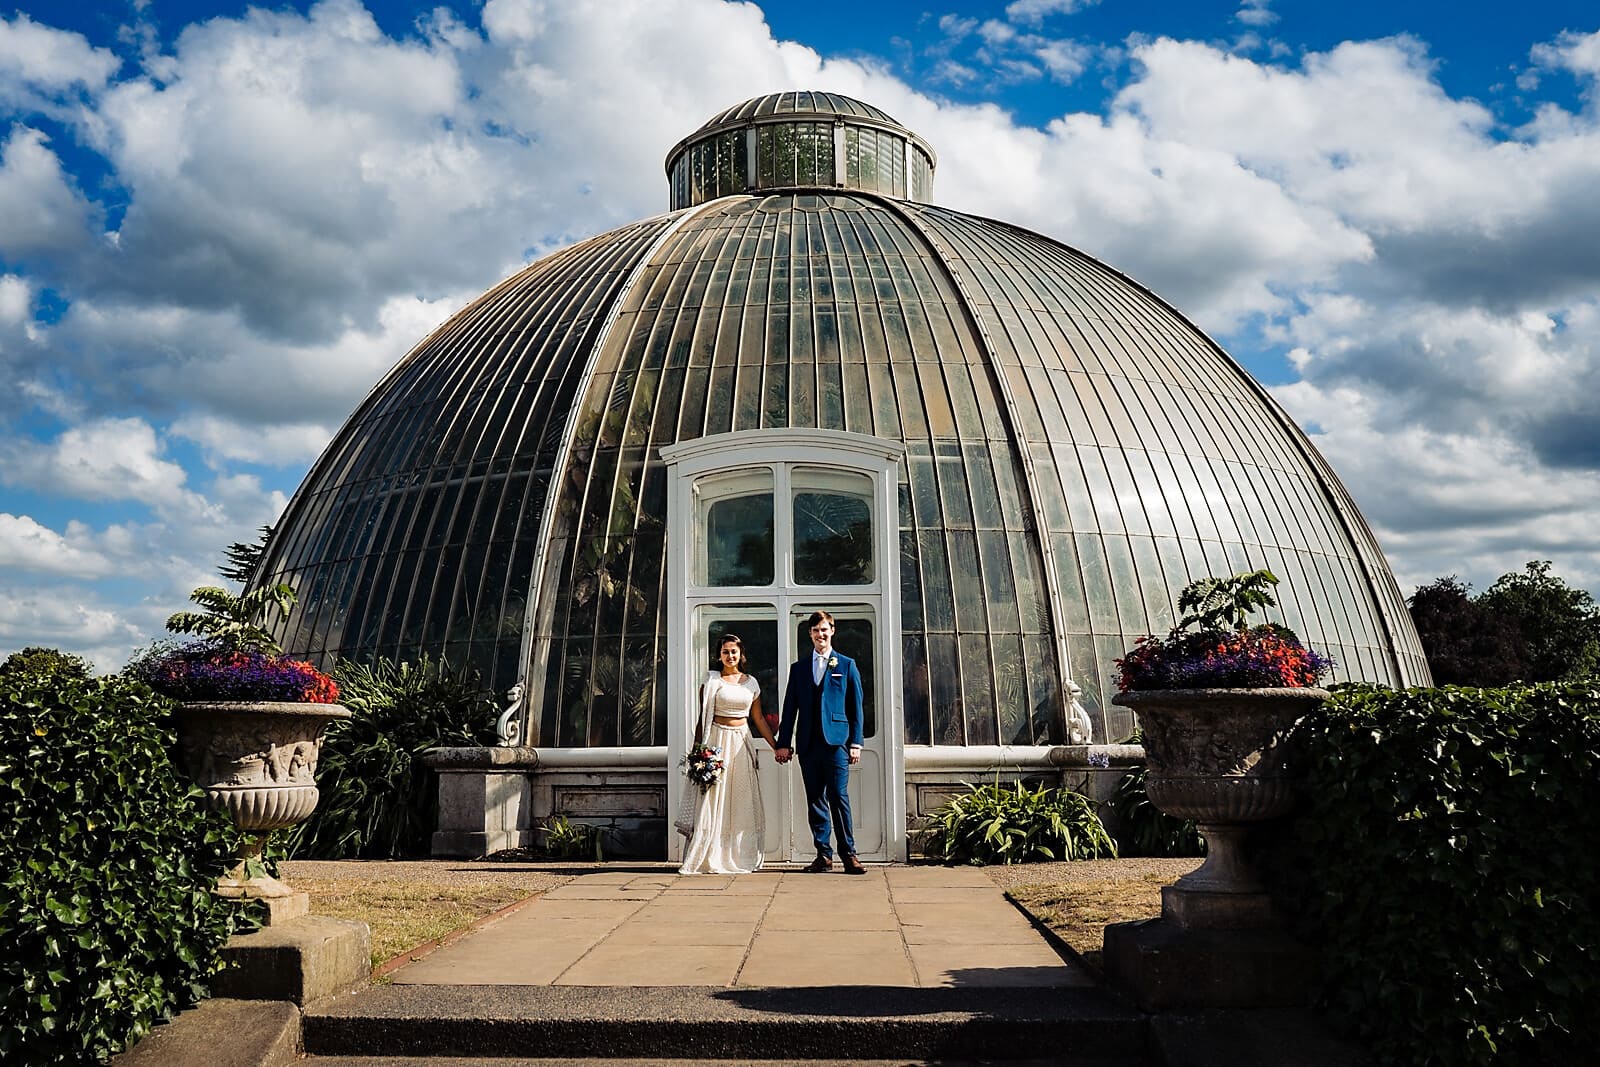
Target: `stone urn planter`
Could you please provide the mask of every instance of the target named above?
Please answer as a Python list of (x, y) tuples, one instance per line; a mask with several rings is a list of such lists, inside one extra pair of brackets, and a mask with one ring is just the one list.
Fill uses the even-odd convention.
[(1194, 820), (1207, 842), (1207, 858), (1200, 868), (1179, 880), (1174, 888), (1180, 893), (1262, 896), (1258, 909), (1265, 906), (1262, 884), (1242, 852), (1243, 839), (1253, 824), (1287, 815), (1293, 806), (1294, 771), (1287, 765), (1280, 741), (1289, 728), (1330, 696), (1325, 689), (1307, 688), (1230, 688), (1130, 691), (1115, 697), (1113, 702), (1132, 709), (1140, 720), (1147, 763), (1146, 789), (1151, 803), (1170, 816)]
[(296, 895), (293, 889), (265, 872), (260, 859), (265, 840), (272, 832), (297, 825), (312, 814), (318, 801), (315, 773), (323, 732), (329, 722), (350, 717), (352, 712), (337, 704), (298, 702), (266, 701), (258, 702), (180, 702), (177, 715), (179, 757), (186, 772), (204, 790), (211, 804), (227, 812), (245, 836), (236, 864), (219, 879), (215, 892), (227, 898), (280, 898)]

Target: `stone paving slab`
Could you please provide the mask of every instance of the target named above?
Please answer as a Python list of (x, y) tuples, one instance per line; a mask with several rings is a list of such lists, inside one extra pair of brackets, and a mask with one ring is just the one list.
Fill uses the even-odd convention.
[(1061, 956), (981, 871), (963, 868), (877, 867), (863, 877), (771, 869), (744, 876), (688, 876), (611, 872), (583, 874), (505, 917), (392, 972), (393, 981), (402, 985), (526, 985), (606, 987), (949, 987), (1092, 987), (1094, 978)]

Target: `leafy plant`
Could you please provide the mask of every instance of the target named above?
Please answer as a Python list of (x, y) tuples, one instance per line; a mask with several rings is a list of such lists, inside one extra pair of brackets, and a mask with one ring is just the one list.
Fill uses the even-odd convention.
[(1488, 689), (1415, 689), (1399, 692), (1368, 685), (1342, 687), (1290, 734), (1291, 758), (1305, 773), (1305, 807), (1270, 841), (1265, 862), (1287, 914), (1301, 916), (1304, 936), (1322, 945), (1326, 1005), (1345, 1018), (1384, 1063), (1532, 1065), (1589, 1062), (1600, 1036), (1593, 1005), (1600, 1000), (1600, 911), (1594, 907), (1594, 887), (1600, 883), (1600, 854), (1587, 844), (1600, 838), (1600, 685), (1575, 683)]
[(1276, 605), (1270, 590), (1279, 580), (1267, 570), (1240, 573), (1226, 579), (1208, 578), (1193, 582), (1180, 593), (1178, 605), (1185, 614), (1165, 638), (1140, 637), (1126, 655), (1118, 660), (1120, 691), (1213, 687), (1312, 687), (1333, 665), (1333, 661), (1304, 647), (1292, 630), (1270, 622), (1251, 628), (1247, 623), (1252, 612)]
[(572, 822), (566, 815), (555, 815), (549, 819), (541, 829), (545, 837), (543, 849), (547, 855), (560, 858), (589, 859), (599, 862), (604, 860), (601, 828), (596, 825)]
[(1117, 855), (1116, 846), (1087, 798), (1068, 790), (1037, 785), (1031, 788), (1019, 780), (1014, 786), (1002, 786), (998, 781), (982, 786), (968, 785), (968, 793), (942, 806), (930, 816), (930, 833), (924, 845), (929, 854), (953, 862), (965, 862), (977, 865), (1052, 860), (1073, 860)]
[(119, 676), (88, 679), (65, 657), (57, 671), (0, 670), (0, 872), (0, 1063), (23, 1066), (99, 1062), (126, 1047), (158, 1021), (205, 995), (206, 982), (218, 969), (220, 947), (246, 916), (209, 891), (234, 851), (229, 818), (208, 809), (202, 792), (188, 784), (172, 767), (171, 703), (135, 680)]
[(1280, 582), (1269, 570), (1262, 569), (1251, 572), (1241, 572), (1227, 578), (1208, 577), (1191, 583), (1180, 592), (1178, 607), (1182, 614), (1177, 630), (1195, 629), (1200, 631), (1241, 630), (1248, 628), (1248, 617), (1258, 610), (1277, 605), (1270, 590)]
[(379, 858), (427, 854), (436, 820), (436, 792), (433, 773), (419, 759), (422, 752), (433, 747), (493, 745), (498, 708), (491, 693), (483, 689), (474, 674), (453, 669), (424, 655), (419, 661), (398, 664), (384, 659), (370, 666), (342, 663), (335, 671), (344, 704), (354, 715), (328, 726), (317, 773), (321, 799), (311, 818), (285, 835), (288, 855), (315, 858)]
[(290, 585), (280, 583), (235, 594), (219, 587), (198, 587), (189, 596), (204, 611), (180, 611), (169, 616), (165, 627), (174, 633), (197, 634), (230, 651), (253, 651), (271, 655), (282, 655), (282, 649), (264, 627), (271, 610), (276, 608), (280, 618), (286, 618), (296, 601), (296, 593)]

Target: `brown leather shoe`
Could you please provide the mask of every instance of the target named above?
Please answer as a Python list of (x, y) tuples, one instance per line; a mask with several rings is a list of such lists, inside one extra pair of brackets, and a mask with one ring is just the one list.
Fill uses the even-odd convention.
[(805, 873), (824, 873), (832, 870), (833, 866), (832, 860), (825, 856), (818, 854), (814, 860), (805, 868)]
[(863, 875), (868, 872), (864, 866), (854, 854), (844, 854), (842, 857), (842, 864), (845, 873), (851, 875)]

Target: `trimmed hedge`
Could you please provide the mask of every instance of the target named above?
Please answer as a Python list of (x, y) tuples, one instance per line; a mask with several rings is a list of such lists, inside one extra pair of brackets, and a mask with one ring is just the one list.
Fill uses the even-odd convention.
[(1325, 951), (1325, 1002), (1385, 1062), (1401, 1064), (1545, 1064), (1585, 1062), (1600, 1041), (1600, 909), (1600, 685), (1544, 685), (1499, 689), (1417, 689), (1399, 692), (1366, 685), (1341, 687), (1331, 702), (1296, 726), (1291, 743), (1306, 775), (1307, 806), (1266, 848), (1269, 869), (1289, 913), (1304, 917), (1303, 933)]
[(219, 969), (219, 950), (233, 929), (234, 909), (209, 892), (231, 851), (232, 832), (227, 817), (208, 810), (203, 794), (180, 777), (171, 763), (171, 704), (140, 683), (117, 677), (91, 679), (68, 670), (14, 669), (0, 672), (0, 902), (0, 1062), (10, 1065), (98, 1063), (139, 1038), (154, 1024), (205, 995), (205, 981)]

